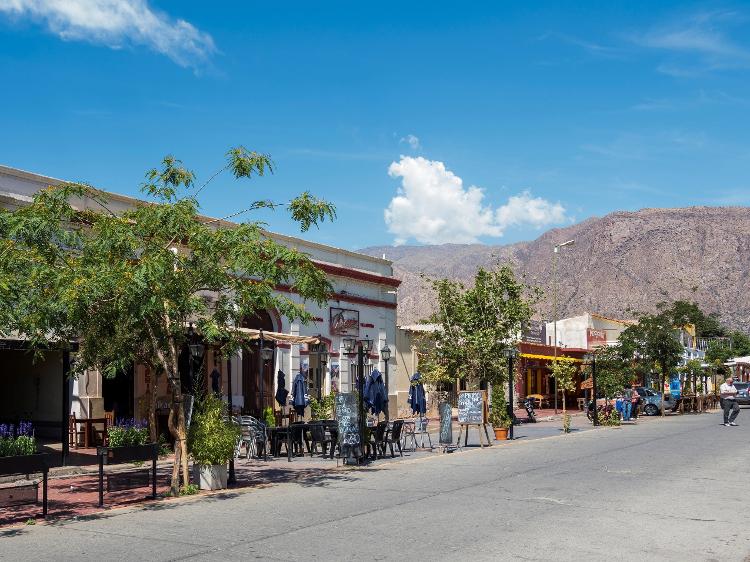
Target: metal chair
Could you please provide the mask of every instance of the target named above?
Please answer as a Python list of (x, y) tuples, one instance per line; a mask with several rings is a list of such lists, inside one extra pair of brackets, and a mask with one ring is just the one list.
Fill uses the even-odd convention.
[(385, 446), (389, 445), (392, 458), (395, 457), (394, 450), (394, 445), (396, 445), (401, 456), (403, 457), (403, 451), (401, 445), (401, 434), (404, 424), (404, 420), (394, 420), (391, 431), (386, 433), (383, 446), (385, 451)]
[(427, 437), (430, 449), (432, 450), (433, 446), (431, 442), (431, 438), (427, 429), (427, 427), (430, 419), (421, 417), (415, 420), (415, 424), (414, 429), (412, 436), (413, 441), (414, 439), (414, 445), (416, 450), (416, 440), (418, 435), (420, 438), (420, 448), (425, 448), (424, 441), (425, 436)]

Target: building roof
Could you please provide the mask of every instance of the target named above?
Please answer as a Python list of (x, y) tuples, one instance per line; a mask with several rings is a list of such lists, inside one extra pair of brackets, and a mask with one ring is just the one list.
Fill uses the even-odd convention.
[[(322, 250), (334, 251), (339, 254), (346, 255), (381, 265), (392, 266), (392, 261), (349, 250), (304, 239), (284, 234), (268, 231), (263, 231), (266, 235), (278, 241), (282, 241), (293, 246), (299, 244)], [(66, 181), (61, 179), (43, 175), (0, 164), (0, 173), (34, 182), (43, 183), (49, 185), (58, 185)], [(136, 198), (96, 188), (111, 199), (131, 206), (145, 202)], [(29, 197), (22, 194), (1, 191), (0, 198), (17, 203), (27, 203), (31, 201)], [(226, 220), (202, 215), (203, 219), (211, 221), (218, 225), (231, 226), (237, 223)]]

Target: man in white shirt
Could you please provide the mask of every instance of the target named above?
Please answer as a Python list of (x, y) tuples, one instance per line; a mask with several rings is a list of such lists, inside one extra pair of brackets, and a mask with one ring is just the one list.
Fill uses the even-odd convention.
[(724, 426), (736, 426), (735, 420), (739, 413), (740, 409), (737, 403), (736, 396), (738, 391), (733, 384), (733, 378), (730, 376), (726, 378), (726, 382), (720, 386), (720, 394), (724, 415)]

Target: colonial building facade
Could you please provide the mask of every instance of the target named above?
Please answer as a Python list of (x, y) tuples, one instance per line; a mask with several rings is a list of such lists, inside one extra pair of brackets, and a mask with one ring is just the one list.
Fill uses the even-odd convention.
[[(315, 336), (327, 345), (329, 355), (326, 363), (314, 345), (303, 343), (291, 343), (270, 336), (263, 345), (273, 349), (270, 361), (261, 360), (259, 340), (251, 341), (230, 363), (216, 360), (211, 349), (205, 350), (200, 371), (205, 376), (204, 387), (218, 389), (227, 399), (230, 369), (233, 406), (243, 412), (259, 415), (263, 407), (273, 407), (280, 370), (284, 375), (286, 388), (290, 389), (294, 376), (301, 372), (306, 375), (311, 396), (322, 396), (334, 389), (350, 391), (354, 385), (350, 360), (343, 352), (343, 337), (367, 338), (373, 340), (373, 348), (367, 360), (374, 369), (385, 370), (378, 351), (388, 343), (394, 349), (396, 334), (396, 289), (401, 282), (394, 277), (390, 261), (276, 233), (266, 233), (276, 241), (305, 252), (326, 275), (334, 288), (329, 301), (323, 307), (308, 302), (305, 307), (315, 318), (310, 324), (294, 323), (274, 310), (265, 310), (246, 320), (243, 327), (267, 332), (297, 336)], [(148, 402), (146, 394), (148, 378), (156, 375), (140, 364), (109, 379), (91, 371), (75, 380), (62, 381), (61, 375), (62, 353), (51, 351), (35, 362), (21, 339), (8, 336), (0, 341), (0, 381), (9, 392), (0, 393), (0, 410), (3, 418), (35, 420), (37, 428), (47, 426), (53, 434), (59, 435), (61, 421), (73, 414), (80, 418), (99, 418), (106, 412), (114, 412), (116, 417), (144, 418)], [(10, 210), (28, 204), (36, 192), (60, 180), (0, 165), (0, 205)], [(110, 209), (123, 210), (137, 203), (135, 199), (110, 193)], [(166, 407), (169, 401), (166, 380), (157, 379), (157, 406)], [(276, 289), (293, 299), (298, 298), (286, 287), (280, 286)], [(77, 206), (88, 208), (96, 205), (89, 201), (79, 201)], [(391, 366), (392, 381), (398, 380), (396, 364)], [(390, 394), (395, 398), (399, 391), (394, 383)], [(61, 412), (61, 405), (69, 405), (67, 412)]]

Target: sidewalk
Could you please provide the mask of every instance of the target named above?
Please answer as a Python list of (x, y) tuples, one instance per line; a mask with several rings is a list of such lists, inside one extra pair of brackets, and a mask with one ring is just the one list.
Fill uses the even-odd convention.
[[(146, 487), (114, 492), (104, 492), (104, 509), (98, 507), (98, 465), (53, 468), (50, 472), (48, 495), (49, 508), (48, 521), (85, 516), (140, 504), (147, 506), (180, 500), (167, 497), (171, 475), (172, 457), (167, 457), (159, 460), (157, 470), (157, 488), (158, 498), (155, 502), (150, 497), (151, 489)], [(319, 454), (315, 456), (295, 457), (291, 463), (286, 457), (263, 459), (235, 459), (235, 468), (237, 483), (232, 489), (215, 492), (199, 492), (200, 496), (206, 497), (218, 494), (231, 494), (234, 490), (257, 488), (287, 483), (292, 483), (303, 486), (325, 486), (327, 482), (347, 480), (349, 472), (359, 468), (345, 465), (340, 460), (324, 458)], [(556, 419), (552, 412), (547, 418), (552, 420), (514, 426), (514, 436), (517, 441), (528, 441), (562, 434), (561, 413)], [(373, 461), (366, 467), (373, 468), (406, 460), (424, 458), (442, 454), (436, 422), (431, 420), (429, 426), (433, 449), (405, 450), (402, 458), (397, 451), (394, 459), (389, 454), (384, 458)], [(0, 507), (0, 527), (22, 524), (30, 520), (43, 521), (41, 514), (41, 486), (40, 482), (40, 504)], [(573, 417), (572, 427), (574, 433), (593, 429), (589, 421), (577, 411)], [(150, 470), (150, 464), (141, 467), (125, 464), (106, 468), (108, 472)], [(475, 449), (479, 447), (478, 435), (474, 427), (470, 433), (467, 449)], [(492, 446), (508, 446), (513, 443), (509, 441), (502, 442), (492, 441)], [(454, 443), (458, 436), (458, 424), (454, 423), (453, 430)], [(90, 451), (78, 450), (80, 455), (84, 456)], [(462, 454), (460, 449), (451, 454)], [(544, 409), (537, 412), (547, 414)]]

